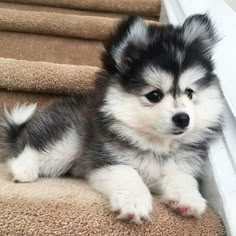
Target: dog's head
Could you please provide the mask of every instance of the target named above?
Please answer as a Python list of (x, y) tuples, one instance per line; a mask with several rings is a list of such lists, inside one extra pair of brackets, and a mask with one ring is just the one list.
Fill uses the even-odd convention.
[(222, 97), (220, 88), (217, 77), (213, 72), (214, 67), (212, 59), (212, 49), (218, 40), (213, 26), (207, 15), (195, 15), (188, 18), (181, 27), (176, 27), (169, 25), (146, 24), (140, 17), (129, 17), (121, 22), (114, 33), (108, 41), (105, 47), (105, 51), (102, 58), (104, 68), (109, 78), (110, 82), (106, 95), (103, 110), (110, 114), (118, 120), (124, 125), (142, 134), (149, 134), (160, 137), (178, 138), (193, 132), (200, 132), (209, 128), (213, 128), (219, 124), (222, 113)]

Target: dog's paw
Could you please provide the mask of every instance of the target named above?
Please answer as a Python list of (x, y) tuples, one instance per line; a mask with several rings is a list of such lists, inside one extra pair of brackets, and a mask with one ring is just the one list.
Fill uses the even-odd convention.
[(17, 183), (21, 183), (34, 182), (38, 177), (38, 166), (34, 165), (26, 165), (29, 163), (25, 163), (21, 161), (22, 160), (16, 158), (9, 161), (8, 164), (10, 168), (12, 176), (13, 176), (13, 181)]
[(147, 191), (141, 191), (143, 192), (139, 194), (130, 192), (129, 193), (125, 192), (122, 192), (116, 193), (112, 196), (110, 204), (111, 204), (111, 208), (114, 212), (118, 213), (118, 218), (121, 219), (130, 221), (134, 222), (138, 224), (142, 223), (145, 220), (149, 220), (150, 218), (149, 217), (152, 210), (152, 197), (149, 191), (145, 189)]
[(38, 173), (33, 170), (25, 168), (26, 169), (15, 170), (15, 172), (11, 174), (13, 174), (13, 181), (16, 183), (25, 183), (34, 182), (38, 177)]
[(202, 197), (200, 193), (195, 190), (191, 191), (191, 190), (187, 191), (183, 189), (178, 189), (180, 190), (175, 190), (167, 192), (161, 196), (161, 201), (164, 203), (172, 209), (184, 216), (193, 216), (198, 218), (205, 212), (206, 208), (206, 200)]

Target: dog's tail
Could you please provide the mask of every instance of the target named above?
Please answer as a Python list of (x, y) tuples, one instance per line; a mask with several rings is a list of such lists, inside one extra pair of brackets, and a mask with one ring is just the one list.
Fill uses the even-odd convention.
[(12, 157), (12, 155), (14, 155), (16, 151), (16, 146), (17, 140), (27, 122), (31, 119), (34, 114), (36, 110), (37, 104), (30, 104), (28, 105), (24, 104), (22, 105), (18, 105), (16, 106), (9, 112), (5, 109), (4, 113), (0, 116), (0, 160), (4, 160), (8, 157)]

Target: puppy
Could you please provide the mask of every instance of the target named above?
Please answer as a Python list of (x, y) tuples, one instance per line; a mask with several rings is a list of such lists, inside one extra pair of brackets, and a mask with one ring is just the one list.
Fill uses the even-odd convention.
[(102, 56), (103, 68), (98, 75), (95, 90), (90, 93), (76, 96), (67, 97), (49, 106), (35, 114), (36, 104), (16, 106), (11, 112), (6, 112), (1, 116), (0, 135), (0, 145), (1, 153), (8, 157), (8, 165), (15, 181), (20, 182), (29, 182), (36, 181), (39, 176), (55, 177), (67, 174), (79, 178), (83, 178), (96, 190), (104, 194), (109, 201), (112, 210), (118, 212), (118, 217), (139, 223), (148, 218), (152, 210), (152, 198), (151, 193), (159, 194), (162, 202), (183, 215), (199, 217), (203, 214), (206, 208), (206, 201), (198, 190), (198, 180), (202, 175), (204, 164), (207, 158), (210, 143), (222, 134), (223, 106), (223, 99), (218, 79), (214, 72), (214, 65), (212, 59), (212, 50), (218, 39), (213, 26), (207, 15), (193, 15), (186, 20), (182, 26), (177, 27), (170, 25), (147, 25), (141, 18), (131, 17), (124, 19), (110, 37), (105, 46), (105, 51)]

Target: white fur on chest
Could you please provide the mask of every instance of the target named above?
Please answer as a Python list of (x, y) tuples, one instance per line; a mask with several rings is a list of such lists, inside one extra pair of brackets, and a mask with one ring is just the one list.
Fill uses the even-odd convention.
[(123, 148), (111, 145), (105, 147), (110, 152), (114, 154), (118, 157), (118, 161), (129, 165), (136, 169), (142, 178), (145, 183), (149, 186), (150, 186), (156, 182), (160, 177), (161, 173), (161, 169), (166, 157), (171, 155), (173, 146), (172, 145), (168, 147), (167, 146), (161, 147), (159, 148), (159, 152), (155, 151), (141, 151), (136, 149), (128, 148)]
[(136, 169), (141, 176), (144, 181), (148, 186), (151, 185), (159, 179), (161, 172), (161, 157), (156, 156), (154, 153), (148, 152), (146, 152), (144, 153), (136, 155), (135, 154), (135, 152), (133, 156), (128, 156), (123, 160), (126, 162), (130, 165), (135, 169)]

